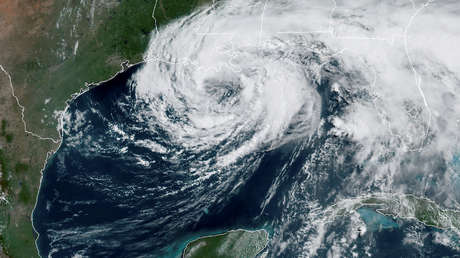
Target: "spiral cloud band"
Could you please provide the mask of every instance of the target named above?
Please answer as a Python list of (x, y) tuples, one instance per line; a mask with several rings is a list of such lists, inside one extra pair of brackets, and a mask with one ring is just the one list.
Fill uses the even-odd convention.
[[(445, 250), (444, 256), (458, 254), (459, 221), (455, 215), (460, 206), (460, 106), (459, 5), (454, 1), (370, 1), (233, 0), (215, 2), (154, 31), (143, 63), (133, 66), (111, 80), (80, 95), (70, 103), (63, 120), (63, 143), (46, 167), (34, 215), (34, 226), (40, 234), (37, 245), (42, 255), (59, 256), (82, 255), (156, 257), (177, 255), (185, 243), (195, 236), (237, 228), (266, 228), (270, 233), (269, 243), (264, 252), (265, 257), (351, 257), (371, 255), (390, 256), (395, 254), (380, 244), (390, 239), (395, 250), (403, 250), (416, 256), (426, 255), (433, 248)], [(379, 214), (366, 206), (379, 207)]]
[[(460, 183), (458, 171), (448, 166), (442, 174), (434, 174), (440, 163), (449, 163), (458, 152), (460, 108), (459, 93), (459, 54), (455, 47), (460, 41), (458, 19), (455, 14), (460, 8), (452, 1), (306, 1), (237, 1), (220, 2), (177, 21), (154, 33), (146, 56), (147, 64), (135, 77), (138, 83), (137, 92), (141, 98), (152, 98), (152, 109), (160, 112), (157, 107), (178, 108), (178, 113), (186, 115), (187, 124), (176, 123), (167, 118), (161, 122), (184, 146), (213, 149), (226, 139), (238, 141), (233, 151), (220, 154), (218, 164), (229, 164), (253, 151), (312, 136), (324, 121), (332, 124), (329, 134), (349, 138), (361, 147), (352, 158), (364, 168), (360, 175), (351, 175), (355, 183), (352, 187), (362, 194), (374, 189), (384, 192), (411, 193), (441, 200), (446, 207), (457, 208), (460, 197)], [(325, 117), (319, 88), (326, 80), (347, 106), (340, 115)], [(251, 134), (243, 142), (237, 136)], [(161, 103), (155, 101), (161, 95)]]
[[(321, 110), (321, 102), (316, 86), (326, 79), (332, 81), (334, 90), (339, 93), (357, 91), (366, 92), (352, 102), (343, 115), (330, 118), (336, 134), (347, 135), (362, 144), (363, 148), (357, 158), (376, 156), (379, 149), (388, 147), (402, 155), (413, 152), (443, 152), (444, 158), (449, 159), (456, 153), (460, 104), (458, 100), (458, 73), (460, 69), (455, 44), (459, 42), (455, 13), (459, 9), (454, 2), (416, 1), (377, 2), (373, 1), (355, 1), (351, 3), (338, 1), (228, 1), (220, 2), (173, 23), (154, 33), (146, 55), (147, 65), (135, 76), (138, 83), (137, 92), (141, 98), (151, 98), (152, 111), (165, 113), (171, 107), (186, 117), (187, 123), (175, 122), (163, 115), (161, 122), (177, 140), (190, 147), (204, 148), (219, 144), (225, 139), (252, 132), (239, 148), (220, 157), (229, 162), (264, 145), (276, 145), (296, 137), (311, 135), (318, 128)], [(334, 78), (322, 78), (322, 70), (325, 65), (338, 60), (341, 66), (335, 68), (360, 77), (360, 82), (350, 84), (345, 75)], [(387, 167), (382, 171), (372, 170), (375, 177), (380, 177), (390, 189), (396, 168)]]

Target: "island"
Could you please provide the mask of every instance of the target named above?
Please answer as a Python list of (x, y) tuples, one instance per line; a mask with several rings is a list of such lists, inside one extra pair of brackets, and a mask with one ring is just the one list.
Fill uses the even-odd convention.
[(226, 233), (215, 235), (202, 237), (188, 243), (183, 252), (182, 258), (199, 258), (241, 257), (254, 257), (262, 251), (266, 246), (268, 242), (268, 232), (264, 229), (252, 231), (240, 229), (226, 232)]
[(391, 216), (395, 218), (408, 219), (412, 219), (424, 224), (424, 225), (447, 230), (445, 229), (453, 230), (458, 232), (460, 229), (460, 210), (442, 208), (433, 201), (425, 197), (420, 197), (410, 194), (372, 194), (374, 195), (363, 196), (356, 198), (343, 200), (330, 207), (333, 209), (326, 209), (325, 216), (329, 217), (340, 216), (344, 216), (353, 212), (360, 211), (361, 208), (369, 208), (385, 216)]

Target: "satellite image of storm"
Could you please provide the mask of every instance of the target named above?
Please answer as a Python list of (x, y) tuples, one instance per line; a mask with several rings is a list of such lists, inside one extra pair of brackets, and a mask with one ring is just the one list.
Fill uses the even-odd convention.
[(460, 257), (460, 0), (0, 0), (0, 258), (61, 257), (245, 258), (350, 257)]

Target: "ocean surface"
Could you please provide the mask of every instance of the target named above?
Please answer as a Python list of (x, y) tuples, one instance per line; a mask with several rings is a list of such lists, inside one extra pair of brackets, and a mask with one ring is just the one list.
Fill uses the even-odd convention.
[[(410, 218), (415, 211), (405, 210), (413, 196), (432, 200), (438, 209), (457, 209), (460, 201), (458, 177), (460, 90), (454, 62), (437, 48), (410, 40), (410, 50), (417, 54), (409, 55), (409, 45), (399, 41), (367, 39), (405, 30), (408, 17), (413, 17), (413, 5), (390, 2), (337, 2), (335, 6), (324, 6), (324, 1), (276, 1), (232, 0), (206, 6), (153, 32), (144, 63), (132, 66), (114, 77), (72, 99), (63, 114), (62, 145), (47, 161), (33, 217), (33, 224), (38, 234), (37, 245), (41, 257), (179, 257), (188, 240), (233, 229), (266, 229), (270, 235), (265, 257), (460, 257), (460, 244), (458, 228), (439, 229), (426, 226), (416, 219), (387, 216), (378, 213), (373, 206), (361, 207), (360, 202), (376, 196), (391, 203), (399, 203)], [(410, 37), (433, 38), (432, 34), (443, 30), (436, 15), (420, 11), (417, 20), (428, 27), (414, 22)], [(446, 17), (455, 18), (455, 3), (448, 7), (432, 7)]]
[[(271, 232), (271, 242), (267, 249), (270, 256), (285, 257), (298, 257), (303, 252), (294, 244), (281, 250), (277, 245), (283, 240), (295, 236), (300, 228), (305, 213), (309, 212), (308, 206), (294, 208), (287, 204), (290, 198), (303, 199), (292, 195), (294, 186), (310, 177), (301, 171), (308, 156), (315, 152), (315, 147), (324, 144), (324, 139), (301, 139), (287, 143), (274, 149), (250, 154), (238, 161), (242, 167), (240, 171), (229, 171), (233, 178), (226, 180), (211, 176), (203, 181), (195, 182), (195, 177), (188, 174), (191, 159), (200, 159), (213, 153), (204, 153), (175, 161), (168, 160), (166, 152), (157, 152), (134, 143), (144, 140), (166, 142), (169, 136), (156, 131), (132, 117), (144, 107), (137, 102), (134, 92), (135, 83), (129, 79), (143, 66), (139, 64), (121, 73), (111, 80), (91, 89), (74, 99), (68, 108), (69, 122), (66, 126), (62, 144), (46, 165), (33, 220), (35, 228), (40, 235), (36, 243), (42, 257), (70, 257), (78, 254), (82, 255), (104, 257), (122, 256), (137, 257), (178, 257), (188, 241), (200, 236), (237, 228), (268, 228)], [(434, 257), (450, 256), (459, 253), (429, 241), (437, 230), (412, 222), (396, 221), (367, 209), (360, 209), (359, 213), (369, 225), (367, 233), (355, 239), (355, 251), (362, 256), (369, 252), (378, 257), (398, 256), (413, 257), (422, 254)], [(329, 174), (316, 186), (306, 190), (303, 194), (313, 196), (325, 205), (331, 200), (329, 193), (343, 187), (344, 180), (336, 173), (333, 161), (320, 165)], [(341, 217), (332, 222), (334, 226), (328, 230), (329, 237), (345, 235), (356, 226), (346, 217)], [(428, 235), (422, 248), (401, 241), (414, 227)], [(325, 88), (322, 95), (324, 105), (331, 105), (340, 110)], [(350, 174), (355, 166), (350, 162), (339, 168)], [(317, 256), (325, 256), (331, 246), (326, 245), (318, 251)], [(346, 151), (353, 153), (346, 141), (336, 139)], [(115, 126), (131, 136), (124, 137), (114, 131)], [(180, 190), (190, 184), (194, 187), (190, 190)], [(324, 109), (324, 116), (330, 112)], [(293, 210), (287, 212), (286, 206)]]

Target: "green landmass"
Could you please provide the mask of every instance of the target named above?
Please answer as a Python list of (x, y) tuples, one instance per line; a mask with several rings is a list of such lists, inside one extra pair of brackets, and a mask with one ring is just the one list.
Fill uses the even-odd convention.
[[(11, 76), (16, 95), (24, 108), (24, 119), (27, 124), (27, 129), (41, 136), (60, 140), (57, 128), (58, 124), (56, 112), (64, 109), (71, 95), (77, 93), (89, 83), (107, 80), (121, 70), (121, 64), (126, 61), (132, 64), (142, 61), (142, 56), (145, 51), (155, 24), (152, 16), (156, 0), (107, 0), (101, 1), (79, 0), (49, 0), (41, 1), (29, 0), (17, 1), (5, 0), (11, 2), (10, 6), (18, 5), (28, 15), (18, 15), (10, 22), (13, 29), (0, 44), (3, 50), (0, 54), (0, 63)], [(24, 132), (24, 125), (21, 119), (22, 111), (11, 94), (10, 83), (7, 74), (2, 72), (0, 76), (0, 198), (0, 257), (39, 257), (34, 243), (36, 236), (31, 223), (31, 213), (34, 207), (41, 176), (40, 172), (48, 155), (57, 149), (59, 141), (42, 140), (33, 135)], [(159, 27), (209, 1), (197, 0), (159, 0), (154, 15)]]
[[(66, 102), (72, 94), (76, 93), (85, 87), (85, 83), (94, 83), (106, 80), (121, 70), (121, 63), (127, 60), (130, 64), (141, 62), (155, 24), (152, 15), (156, 0), (130, 0), (118, 1), (112, 0), (105, 5), (98, 6), (98, 11), (92, 11), (92, 4), (81, 5), (79, 1), (68, 1), (56, 2), (56, 18), (48, 23), (53, 27), (50, 33), (44, 34), (39, 40), (33, 57), (15, 66), (12, 71), (14, 85), (21, 88), (24, 93), (22, 99), (26, 108), (25, 113), (25, 118), (33, 132), (58, 138), (56, 127), (58, 122), (54, 115), (55, 111), (64, 109)], [(202, 2), (198, 0), (169, 0), (167, 1), (158, 1), (155, 11), (156, 22), (159, 26), (188, 13)], [(96, 18), (92, 18), (91, 12), (97, 12)], [(46, 98), (50, 101), (45, 104)]]
[(234, 231), (230, 231), (223, 234), (203, 237), (189, 243), (183, 251), (183, 258), (249, 258), (254, 257), (264, 249), (268, 242), (268, 233), (264, 230), (249, 231), (243, 230), (236, 230)]
[[(140, 61), (148, 43), (150, 34), (154, 27), (152, 15), (156, 0), (108, 0), (100, 1), (78, 0), (50, 0), (44, 1), (22, 0), (17, 2), (29, 7), (41, 2), (48, 4), (37, 8), (38, 17), (30, 14), (20, 15), (21, 23), (17, 25), (16, 32), (6, 41), (1, 41), (0, 63), (6, 68), (11, 75), (15, 92), (25, 109), (24, 116), (28, 129), (43, 136), (58, 139), (56, 111), (63, 110), (70, 96), (85, 87), (85, 83), (97, 82), (108, 79), (121, 69), (120, 63), (127, 61), (132, 64)], [(59, 144), (50, 141), (42, 140), (24, 132), (20, 109), (11, 94), (8, 78), (1, 73), (0, 82), (0, 216), (0, 236), (1, 256), (16, 257), (38, 257), (34, 243), (36, 237), (32, 227), (30, 217), (35, 201), (41, 177), (40, 173), (48, 152), (54, 151)], [(430, 226), (460, 231), (460, 211), (444, 209), (428, 199), (407, 195), (392, 195), (361, 198), (336, 205), (326, 211), (326, 215), (344, 215), (363, 206), (372, 207), (385, 214), (403, 218), (411, 218)], [(231, 231), (222, 235), (203, 238), (191, 242), (184, 251), (184, 257), (253, 257), (265, 246), (267, 235), (265, 231), (254, 231), (253, 236), (246, 231)], [(159, 26), (187, 13), (210, 0), (159, 0), (154, 15)], [(211, 256), (221, 254), (220, 250), (224, 250), (224, 256)], [(239, 256), (243, 250), (245, 255)]]
[(352, 199), (345, 199), (327, 209), (326, 210), (324, 216), (328, 217), (341, 216), (345, 216), (363, 207), (371, 208), (381, 214), (404, 219), (413, 219), (428, 226), (436, 227), (436, 228), (453, 230), (460, 233), (460, 210), (442, 208), (432, 200), (424, 197), (419, 197), (409, 194), (381, 194), (379, 195), (374, 195)]
[(400, 196), (393, 196), (393, 198), (371, 198), (361, 201), (362, 206), (374, 207), (378, 211), (384, 214), (396, 217), (414, 219), (426, 225), (443, 229), (452, 229), (460, 231), (460, 211), (442, 208), (434, 202), (428, 199), (411, 195), (404, 195)]

